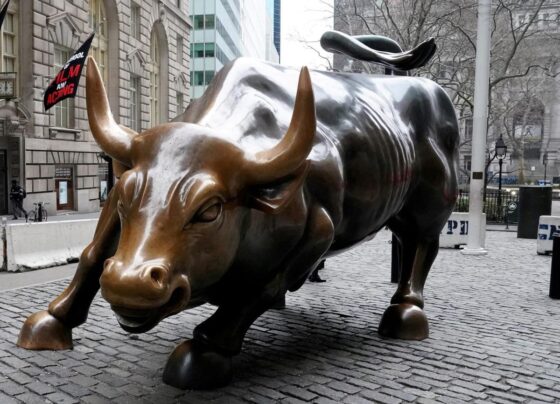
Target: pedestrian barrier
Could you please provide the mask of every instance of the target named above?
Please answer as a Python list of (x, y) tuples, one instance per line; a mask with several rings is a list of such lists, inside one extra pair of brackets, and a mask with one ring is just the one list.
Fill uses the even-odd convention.
[[(453, 212), (450, 216), (445, 227), (440, 234), (440, 248), (458, 248), (462, 245), (466, 245), (468, 241), (469, 221), (469, 213)], [(484, 224), (481, 228), (481, 239), (484, 244), (486, 230), (486, 226)], [(482, 223), (486, 223), (486, 214), (483, 214)]]
[(79, 258), (82, 251), (92, 239), (98, 219), (84, 219), (78, 220), (17, 224), (10, 224), (6, 226), (5, 245), (5, 270), (10, 271), (23, 271), (65, 264)]
[(555, 233), (560, 233), (560, 216), (546, 216), (544, 215), (539, 217), (538, 227), (537, 248), (537, 254), (550, 254), (553, 250), (553, 238)]

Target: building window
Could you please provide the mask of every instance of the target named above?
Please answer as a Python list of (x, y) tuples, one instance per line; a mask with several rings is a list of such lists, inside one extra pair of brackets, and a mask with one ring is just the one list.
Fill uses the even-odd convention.
[(215, 16), (213, 15), (205, 15), (205, 19), (204, 17), (205, 23), (205, 29), (214, 29), (215, 27)]
[[(241, 31), (240, 24), (240, 20), (237, 16), (236, 14), (231, 7), (230, 2), (229, 0), (220, 0), (221, 3), (229, 17), (230, 20), (235, 28), (236, 32), (240, 33)], [(240, 8), (238, 2), (234, 1), (234, 5), (236, 8), (239, 13)]]
[(464, 170), (468, 171), (469, 173), (471, 170), (471, 155), (465, 155), (464, 157), (463, 166)]
[[(73, 120), (74, 98), (67, 98), (61, 101), (60, 101), (53, 107), (55, 119), (54, 126), (58, 127), (67, 128), (73, 127)], [(71, 56), (71, 51), (65, 47), (55, 46), (54, 55), (53, 78), (60, 71)]]
[(204, 72), (202, 71), (194, 71), (193, 74), (193, 85), (199, 86), (204, 84)]
[(215, 55), (215, 44), (213, 43), (206, 43), (205, 46), (205, 57), (214, 57)]
[(177, 62), (178, 60), (179, 64), (182, 64), (184, 56), (183, 52), (184, 44), (184, 40), (182, 36), (178, 36), (177, 39)]
[(95, 33), (91, 48), (91, 53), (97, 63), (104, 82), (107, 83), (107, 56), (108, 50), (107, 21), (105, 8), (102, 0), (90, 0), (90, 6), (89, 23), (90, 27)]
[(213, 43), (194, 43), (191, 48), (191, 57), (201, 58), (204, 57), (214, 57), (215, 55), (215, 44)]
[(216, 57), (223, 65), (226, 65), (230, 60), (220, 47), (216, 43), (215, 47), (215, 51)]
[(141, 30), (140, 31), (141, 23), (141, 8), (138, 4), (134, 3), (131, 3), (131, 31), (130, 31), (133, 37), (139, 40), (140, 40), (140, 36)]
[(134, 131), (139, 132), (141, 131), (141, 105), (140, 101), (141, 89), (141, 80), (140, 76), (131, 75), (130, 82), (130, 95), (129, 99), (130, 117), (130, 126)]
[(202, 43), (196, 43), (192, 45), (191, 50), (191, 57), (194, 57), (199, 58), (204, 57), (204, 44)]
[(471, 118), (466, 118), (465, 121), (465, 129), (464, 136), (465, 140), (469, 140), (472, 139), (473, 129), (473, 119)]
[(183, 112), (184, 106), (184, 94), (178, 91), (176, 97), (178, 98), (176, 99), (177, 105), (177, 113), (179, 114)]
[(204, 29), (204, 15), (196, 15), (193, 17), (193, 21), (194, 29), (196, 30), (200, 30)]
[(18, 51), (17, 42), (17, 18), (15, 13), (7, 12), (2, 28), (1, 42), (2, 41), (1, 47), (2, 59), (2, 72), (17, 72), (17, 55)]
[(152, 127), (156, 125), (160, 122), (159, 105), (159, 91), (160, 69), (160, 60), (159, 45), (155, 33), (152, 32), (150, 53), (152, 64), (150, 74), (150, 126)]
[(193, 21), (194, 29), (198, 30), (209, 29), (214, 29), (215, 27), (215, 15), (211, 14), (207, 14), (209, 15), (196, 15), (193, 17)]
[(241, 54), (240, 50), (238, 48), (225, 27), (221, 22), (219, 19), (216, 22), (216, 30), (230, 49), (232, 53), (233, 53), (235, 57), (239, 57)]
[(194, 71), (193, 73), (192, 80), (192, 84), (196, 86), (208, 85), (210, 83), (214, 76), (215, 71)]

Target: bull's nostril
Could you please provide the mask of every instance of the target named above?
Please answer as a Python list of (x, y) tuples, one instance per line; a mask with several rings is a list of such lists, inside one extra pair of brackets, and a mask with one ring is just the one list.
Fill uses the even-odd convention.
[(164, 268), (160, 267), (153, 267), (149, 269), (150, 275), (150, 277), (154, 282), (160, 286), (163, 286), (165, 283), (166, 274), (166, 270)]

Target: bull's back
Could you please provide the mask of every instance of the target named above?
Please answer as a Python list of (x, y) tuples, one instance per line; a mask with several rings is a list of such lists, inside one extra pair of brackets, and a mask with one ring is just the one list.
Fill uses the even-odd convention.
[[(417, 152), (447, 142), (453, 147), (457, 140), (452, 130), (448, 131), (453, 139), (441, 139), (437, 110), (442, 102), (448, 110), (453, 108), (445, 94), (435, 83), (414, 78), (379, 76), (312, 71), (311, 76), (315, 96), (317, 119), (317, 134), (313, 150), (310, 155), (312, 166), (307, 183), (308, 193), (329, 212), (335, 225), (334, 249), (347, 247), (376, 231), (402, 208), (423, 171), (422, 161)], [(299, 74), (299, 70), (249, 59), (239, 59), (222, 70), (202, 98), (192, 104), (180, 119), (212, 127), (249, 152), (271, 148), (286, 132), (292, 115)]]

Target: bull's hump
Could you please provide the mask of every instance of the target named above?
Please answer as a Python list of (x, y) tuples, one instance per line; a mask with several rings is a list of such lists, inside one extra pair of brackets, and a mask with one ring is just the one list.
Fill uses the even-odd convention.
[[(241, 145), (244, 149), (251, 148), (255, 150), (271, 147), (285, 132), (291, 119), (297, 88), (299, 69), (282, 66), (250, 58), (238, 58), (222, 69), (200, 101), (205, 107), (204, 114), (198, 115), (198, 124), (216, 129), (224, 138)], [(410, 122), (404, 122), (402, 117), (398, 112), (424, 87), (418, 79), (403, 77), (372, 76), (360, 74), (337, 73), (311, 70), (311, 76), (316, 102), (318, 138), (329, 138), (332, 142), (339, 143), (346, 134), (356, 134), (355, 129), (371, 125), (384, 128), (391, 132), (406, 136)]]

